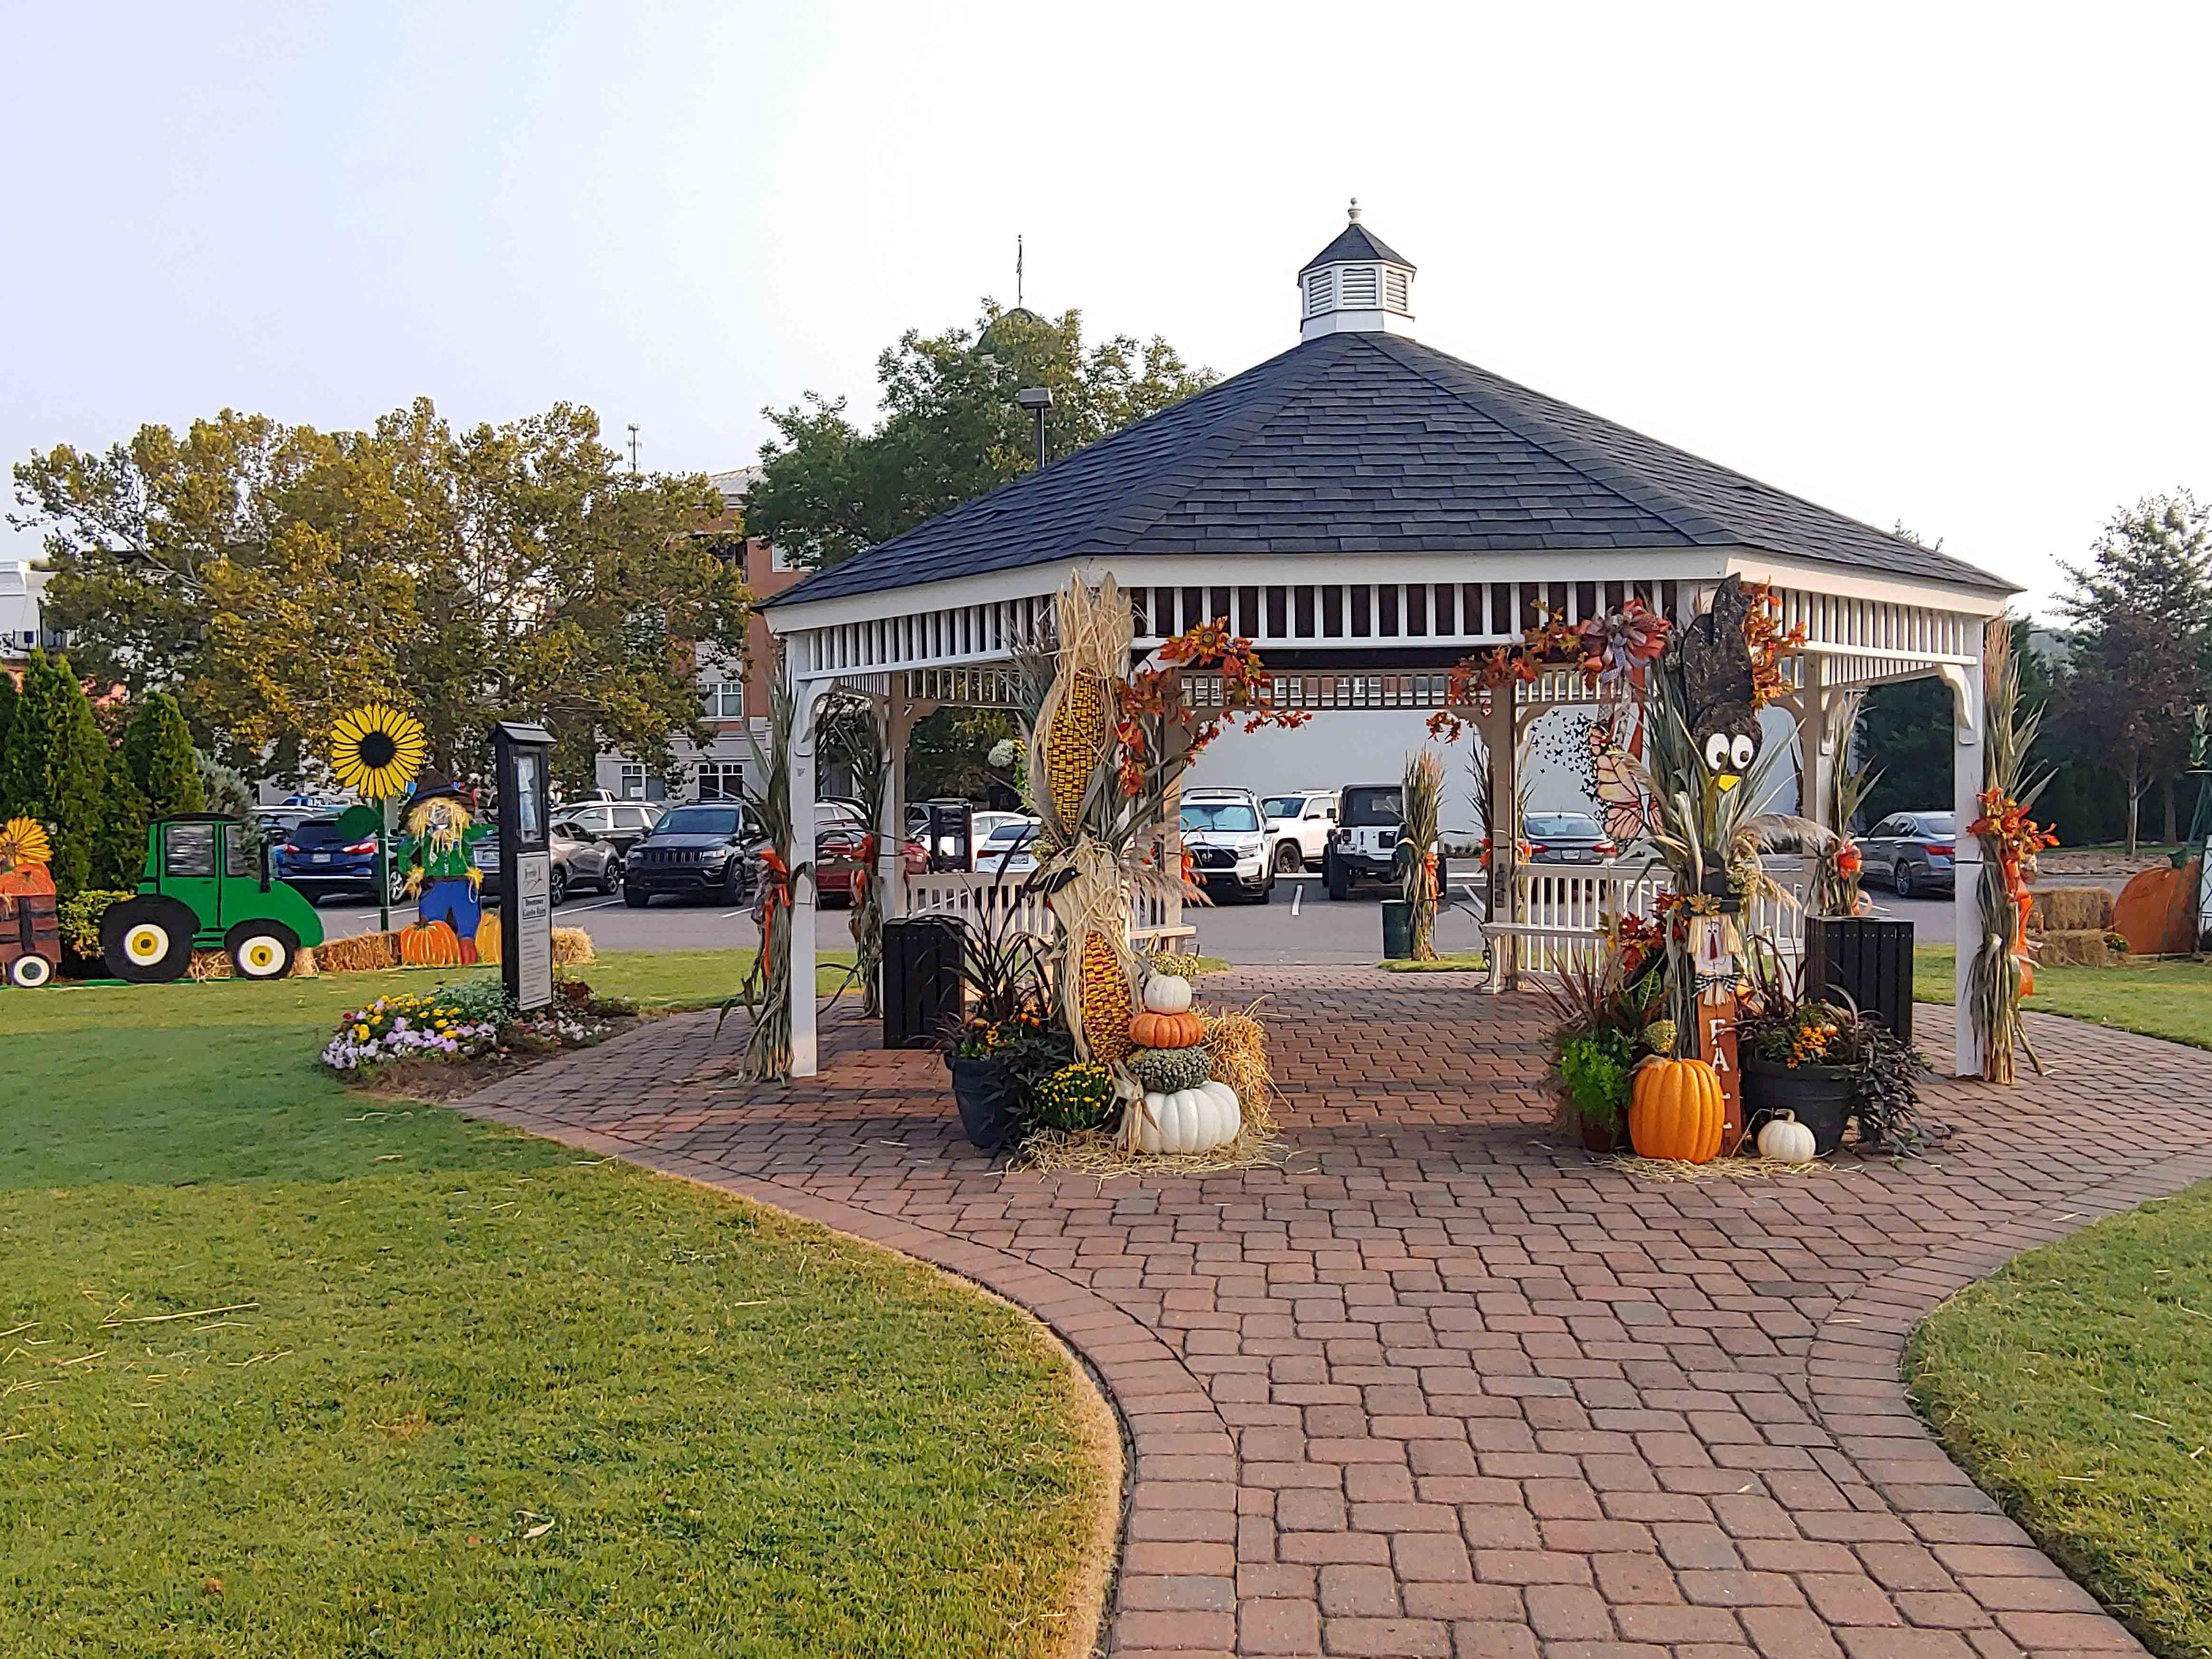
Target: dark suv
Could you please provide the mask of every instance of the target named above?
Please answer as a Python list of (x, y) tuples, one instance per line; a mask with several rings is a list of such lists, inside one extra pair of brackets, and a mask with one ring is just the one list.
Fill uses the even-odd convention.
[[(341, 833), (337, 816), (308, 817), (295, 825), (281, 844), (270, 848), (271, 874), (283, 878), (313, 903), (340, 894), (373, 902), (375, 897), (375, 843), (373, 838), (349, 841)], [(388, 856), (391, 896), (395, 902), (403, 896), (404, 873), (398, 869), (397, 856)]]
[(736, 802), (684, 804), (668, 811), (629, 852), (623, 872), (623, 902), (631, 908), (645, 908), (655, 895), (719, 897), (734, 906), (745, 902), (752, 891), (753, 879), (748, 849), (760, 840), (759, 833), (743, 807)]

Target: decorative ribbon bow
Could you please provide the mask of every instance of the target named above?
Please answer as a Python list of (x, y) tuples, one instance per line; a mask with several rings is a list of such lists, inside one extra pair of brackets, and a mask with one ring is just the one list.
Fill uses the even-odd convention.
[(761, 959), (769, 961), (774, 948), (775, 931), (779, 913), (787, 913), (792, 906), (790, 868), (776, 849), (771, 847), (762, 854), (761, 933)]

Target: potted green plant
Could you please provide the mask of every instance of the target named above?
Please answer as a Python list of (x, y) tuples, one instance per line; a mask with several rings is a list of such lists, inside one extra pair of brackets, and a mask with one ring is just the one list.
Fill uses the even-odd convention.
[(1787, 1113), (1812, 1133), (1818, 1155), (1837, 1151), (1849, 1121), (1857, 1119), (1862, 1147), (1882, 1145), (1908, 1150), (1918, 1138), (1917, 1079), (1929, 1069), (1925, 1060), (1881, 1020), (1862, 1012), (1844, 994), (1805, 994), (1806, 965), (1784, 966), (1769, 944), (1752, 955), (1752, 989), (1741, 1000), (1737, 1026), (1747, 1128), (1754, 1135), (1765, 1120)]
[(1022, 930), (1019, 921), (1030, 885), (1025, 882), (1012, 902), (992, 907), (983, 927), (970, 923), (959, 967), (966, 1012), (941, 1039), (963, 1129), (977, 1149), (994, 1152), (1018, 1139), (1026, 1118), (1025, 1093), (1040, 1079), (1075, 1059), (1073, 1040), (1052, 1012), (1059, 1006), (1047, 941)]
[(1676, 1034), (1672, 1022), (1650, 1018), (1663, 988), (1664, 975), (1647, 969), (1632, 979), (1624, 972), (1622, 954), (1610, 951), (1603, 958), (1571, 966), (1552, 981), (1539, 981), (1558, 1018), (1552, 1034), (1553, 1080), (1564, 1108), (1588, 1151), (1609, 1152), (1628, 1146), (1627, 1115), (1633, 1072), (1647, 1054), (1671, 1048)]

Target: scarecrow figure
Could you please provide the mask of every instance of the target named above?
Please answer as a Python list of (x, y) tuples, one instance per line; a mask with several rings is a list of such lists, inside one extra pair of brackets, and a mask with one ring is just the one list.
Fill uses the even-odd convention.
[(1751, 606), (1739, 576), (1731, 574), (1720, 583), (1707, 612), (1693, 618), (1681, 632), (1681, 678), (1693, 748), (1716, 789), (1723, 793), (1741, 783), (1760, 750), (1763, 738), (1759, 720), (1757, 681), (1745, 627)]
[[(418, 899), (418, 927), (430, 933), (422, 945), (424, 959), (433, 959), (450, 950), (456, 963), (469, 964), (478, 961), (477, 933), (483, 917), (477, 893), (483, 878), (473, 855), (476, 844), (492, 833), (489, 826), (477, 823), (458, 786), (437, 780), (409, 800), (398, 852), (399, 866), (407, 872), (404, 891)], [(403, 959), (414, 960), (403, 939)], [(449, 931), (452, 944), (437, 931), (441, 927)]]

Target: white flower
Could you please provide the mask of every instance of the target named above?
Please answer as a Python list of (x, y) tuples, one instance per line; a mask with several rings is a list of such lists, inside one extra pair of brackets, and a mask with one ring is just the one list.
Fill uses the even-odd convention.
[(1018, 742), (1010, 737), (996, 742), (988, 752), (987, 757), (989, 766), (1001, 769), (1012, 766), (1018, 752)]

